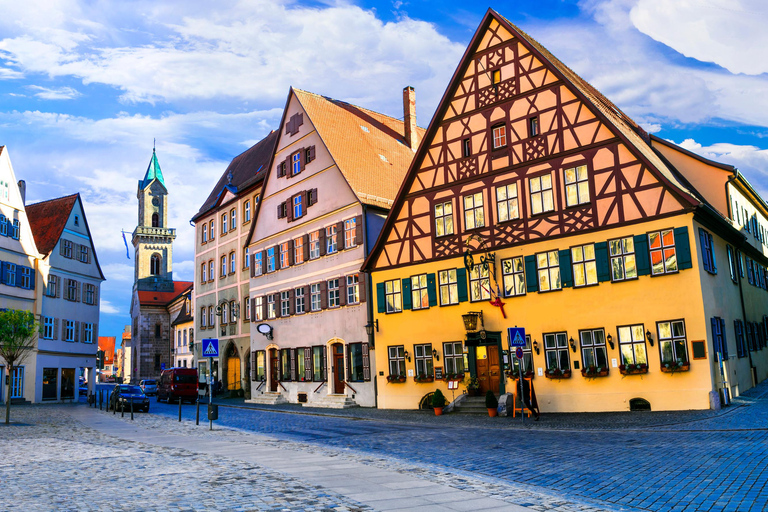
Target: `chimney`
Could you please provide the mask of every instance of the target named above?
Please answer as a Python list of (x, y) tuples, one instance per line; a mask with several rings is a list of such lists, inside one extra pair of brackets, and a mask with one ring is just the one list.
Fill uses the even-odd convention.
[(415, 106), (415, 92), (413, 87), (409, 86), (403, 89), (404, 128), (405, 141), (408, 146), (415, 152), (418, 147), (417, 128)]
[(18, 182), (18, 186), (22, 201), (22, 203), (25, 207), (26, 189), (26, 184), (24, 180), (19, 180)]

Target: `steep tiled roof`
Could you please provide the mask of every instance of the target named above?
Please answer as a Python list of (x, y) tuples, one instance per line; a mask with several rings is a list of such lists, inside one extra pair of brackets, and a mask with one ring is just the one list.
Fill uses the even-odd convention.
[[(263, 179), (274, 151), (274, 147), (278, 138), (278, 132), (273, 130), (266, 137), (244, 152), (234, 158), (226, 169), (202, 206), (192, 220), (195, 220), (215, 207), (221, 194), (229, 188), (234, 194)], [(231, 172), (231, 183), (229, 178)]]
[(174, 281), (174, 291), (170, 292), (144, 291), (140, 290), (138, 293), (139, 301), (141, 305), (146, 305), (165, 306), (171, 302), (193, 285), (193, 282), (179, 281)]
[(79, 194), (74, 194), (69, 196), (49, 200), (26, 206), (25, 208), (37, 247), (41, 254), (48, 256), (59, 240)]
[[(346, 180), (362, 203), (387, 208), (391, 207), (412, 160), (415, 154), (405, 142), (403, 121), (354, 105), (297, 89), (292, 89)], [(425, 130), (417, 127), (418, 141), (422, 140)]]

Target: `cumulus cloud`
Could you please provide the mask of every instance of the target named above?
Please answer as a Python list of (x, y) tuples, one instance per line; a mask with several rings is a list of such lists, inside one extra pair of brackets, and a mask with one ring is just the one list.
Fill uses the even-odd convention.
[(111, 315), (115, 315), (122, 314), (122, 311), (118, 308), (114, 306), (111, 302), (102, 298), (100, 301), (100, 313)]

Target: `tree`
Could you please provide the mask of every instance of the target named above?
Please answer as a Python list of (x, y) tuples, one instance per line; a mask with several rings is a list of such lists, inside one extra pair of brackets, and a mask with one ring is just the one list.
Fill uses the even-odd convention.
[(11, 384), (14, 368), (22, 363), (34, 348), (39, 326), (32, 312), (17, 310), (0, 311), (0, 358), (5, 361), (7, 372), (6, 397), (6, 407), (5, 424), (10, 423)]

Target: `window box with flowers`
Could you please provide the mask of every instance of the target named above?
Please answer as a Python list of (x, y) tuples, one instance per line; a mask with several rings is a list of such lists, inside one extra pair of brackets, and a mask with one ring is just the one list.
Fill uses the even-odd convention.
[[(518, 371), (510, 371), (506, 372), (507, 377), (508, 377), (514, 380), (518, 380), (520, 376)], [(531, 379), (535, 377), (535, 373), (532, 371), (527, 371), (523, 372), (523, 378), (527, 379)]]
[(549, 379), (566, 379), (571, 377), (571, 369), (564, 370), (557, 368), (552, 368), (545, 371), (545, 377)]
[(690, 369), (690, 363), (686, 361), (676, 361), (662, 362), (661, 367), (661, 371), (665, 373), (671, 373), (689, 371)]
[(581, 373), (583, 377), (588, 378), (604, 377), (609, 375), (609, 367), (588, 366), (581, 369)]
[(462, 381), (464, 378), (464, 373), (456, 373), (452, 374), (447, 374), (444, 376), (444, 380), (449, 381), (455, 380), (458, 381)]
[(403, 374), (399, 375), (388, 375), (386, 380), (390, 383), (404, 383), (406, 380), (406, 376)]
[(647, 364), (627, 364), (619, 366), (620, 373), (623, 375), (627, 375), (644, 374), (648, 373), (648, 368)]
[(429, 383), (434, 382), (434, 376), (425, 374), (422, 373), (414, 377), (414, 381), (418, 383)]

